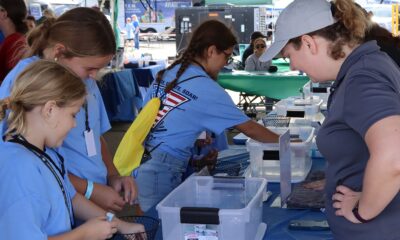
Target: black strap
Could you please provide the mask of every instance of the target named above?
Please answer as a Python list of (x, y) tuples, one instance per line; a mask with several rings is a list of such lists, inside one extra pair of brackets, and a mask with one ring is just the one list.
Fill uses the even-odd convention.
[(193, 62), (200, 66), (205, 73), (207, 73), (207, 72), (203, 65), (197, 61), (193, 59), (192, 62)]
[(52, 173), (54, 177), (55, 177), (63, 195), (65, 204), (67, 208), (69, 217), (70, 218), (71, 230), (74, 226), (73, 213), (71, 201), (68, 197), (63, 183), (56, 171), (64, 178), (65, 174), (64, 159), (59, 153), (55, 152), (57, 155), (61, 163), (61, 170), (55, 163), (48, 154), (47, 154), (42, 150), (31, 144), (21, 135), (15, 135), (8, 141), (10, 142), (17, 143), (23, 145), (27, 149), (37, 156), (47, 167)]
[(83, 105), (85, 113), (85, 128), (88, 133), (90, 130), (89, 122), (88, 109), (88, 104), (86, 99)]

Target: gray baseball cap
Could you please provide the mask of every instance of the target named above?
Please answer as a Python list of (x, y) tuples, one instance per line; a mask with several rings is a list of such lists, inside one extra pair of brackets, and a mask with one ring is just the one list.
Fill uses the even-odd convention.
[(336, 21), (332, 15), (331, 8), (331, 3), (325, 0), (295, 0), (282, 11), (279, 16), (276, 23), (275, 40), (272, 44), (260, 58), (260, 61), (269, 61), (274, 57), (281, 52), (290, 39), (318, 30), (333, 24)]

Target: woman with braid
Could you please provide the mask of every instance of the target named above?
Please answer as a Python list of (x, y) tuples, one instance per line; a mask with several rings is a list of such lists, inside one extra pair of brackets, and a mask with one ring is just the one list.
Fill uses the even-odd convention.
[(154, 97), (159, 97), (162, 103), (156, 120), (145, 144), (147, 152), (137, 173), (137, 181), (139, 193), (139, 203), (144, 212), (156, 204), (181, 183), (182, 175), (185, 171), (191, 154), (191, 150), (196, 140), (202, 131), (212, 132), (217, 135), (221, 134), (225, 129), (233, 127), (250, 137), (261, 142), (278, 142), (278, 136), (250, 119), (237, 108), (230, 97), (216, 81), (219, 72), (230, 60), (234, 47), (237, 43), (234, 34), (222, 23), (215, 20), (203, 22), (194, 32), (188, 47), (178, 60), (173, 63), (165, 70), (159, 72), (156, 80), (145, 99), (145, 103)]

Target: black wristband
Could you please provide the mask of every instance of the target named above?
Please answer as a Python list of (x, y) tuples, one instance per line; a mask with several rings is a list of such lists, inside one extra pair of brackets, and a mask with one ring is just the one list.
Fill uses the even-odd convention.
[(358, 211), (358, 202), (355, 207), (354, 207), (352, 211), (354, 216), (355, 216), (356, 219), (362, 223), (367, 223), (371, 221), (373, 219), (366, 220), (368, 219), (364, 219), (363, 216), (362, 218)]

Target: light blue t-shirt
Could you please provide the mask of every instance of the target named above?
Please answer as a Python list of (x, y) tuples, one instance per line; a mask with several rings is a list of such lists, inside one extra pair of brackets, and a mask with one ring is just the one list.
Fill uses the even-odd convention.
[(134, 27), (131, 21), (130, 23), (126, 23), (125, 28), (125, 29), (127, 33), (127, 39), (131, 39), (133, 38), (132, 34), (134, 34)]
[[(159, 112), (154, 126), (146, 142), (146, 144), (150, 150), (156, 146), (161, 150), (166, 152), (179, 159), (186, 160), (191, 156), (191, 151), (197, 138), (203, 130), (219, 135), (226, 129), (243, 123), (249, 121), (249, 118), (236, 107), (231, 98), (223, 88), (215, 81), (208, 76), (200, 67), (192, 65), (188, 68), (178, 81), (179, 82), (193, 76), (199, 75), (203, 76), (180, 83), (165, 96), (163, 90), (168, 82), (173, 80), (180, 65), (178, 65), (165, 73), (159, 89), (158, 96), (163, 98), (163, 107)], [(145, 99), (145, 103), (156, 94), (158, 84), (156, 82), (152, 87)]]
[[(4, 142), (0, 144), (1, 157), (0, 158), (0, 239), (18, 239), (43, 240), (50, 236), (66, 232), (71, 230), (70, 216), (60, 187), (55, 177), (46, 165), (34, 154), (21, 145), (16, 143)], [(69, 180), (66, 173), (63, 179), (60, 174), (56, 171), (66, 190), (70, 207), (72, 203), (70, 200), (75, 196), (76, 192)], [(56, 164), (60, 167), (60, 162), (53, 149), (46, 149), (46, 152)], [(72, 216), (72, 210), (71, 206), (69, 210)]]
[[(94, 135), (96, 150), (96, 156), (88, 157), (84, 135), (85, 128), (85, 111), (83, 106), (76, 116), (77, 126), (71, 130), (65, 139), (62, 146), (58, 149), (60, 153), (65, 159), (65, 163), (68, 171), (77, 176), (86, 179), (102, 184), (107, 184), (107, 170), (101, 155), (101, 149), (100, 136), (111, 128), (105, 108), (102, 97), (95, 80), (91, 79), (84, 80), (88, 94), (87, 98), (88, 106), (88, 116), (90, 129), (93, 131)], [(35, 56), (21, 60), (11, 72), (5, 78), (0, 88), (0, 98), (4, 98), (9, 96), (14, 82), (19, 73), (31, 63), (40, 59), (36, 56)], [(7, 128), (7, 123), (4, 120), (0, 123), (3, 136)]]

